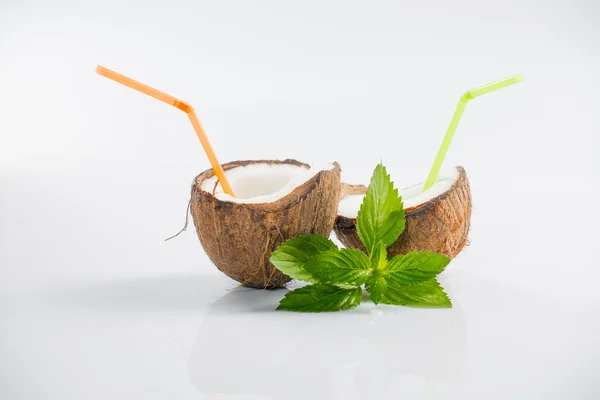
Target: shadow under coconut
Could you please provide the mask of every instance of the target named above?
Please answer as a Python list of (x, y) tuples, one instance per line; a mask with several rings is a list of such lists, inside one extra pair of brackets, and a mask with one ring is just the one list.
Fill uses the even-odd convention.
[(392, 383), (407, 375), (424, 378), (423, 391), (428, 392), (432, 383), (438, 380), (454, 381), (461, 378), (467, 361), (467, 343), (465, 322), (461, 308), (457, 304), (451, 309), (422, 309), (381, 305), (365, 302), (358, 309), (334, 313), (308, 314), (273, 311), (286, 291), (260, 291), (239, 287), (212, 303), (205, 315), (188, 361), (190, 380), (202, 394), (245, 395), (268, 396), (277, 399), (331, 399), (346, 396), (348, 391), (359, 394), (361, 399), (373, 400), (384, 396)]
[(100, 282), (94, 282), (74, 284), (46, 292), (42, 296), (42, 300), (64, 307), (90, 309), (120, 312), (175, 311), (196, 310), (205, 309), (207, 304), (213, 301), (227, 291), (235, 288), (237, 284), (221, 274), (184, 274), (180, 275), (168, 275), (130, 279), (111, 280)]

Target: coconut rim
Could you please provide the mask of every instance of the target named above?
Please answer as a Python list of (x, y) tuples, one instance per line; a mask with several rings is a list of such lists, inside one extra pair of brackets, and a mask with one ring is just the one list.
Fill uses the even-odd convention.
[[(423, 203), (404, 209), (405, 217), (414, 216), (426, 211), (446, 198), (455, 190), (466, 181), (468, 180), (465, 169), (461, 166), (454, 167), (458, 170), (458, 176), (449, 188), (440, 194), (430, 199)], [(342, 188), (348, 191), (340, 196), (340, 200), (347, 195), (360, 194), (365, 194), (368, 188), (362, 184), (354, 185), (342, 183)], [(346, 217), (338, 213), (335, 226), (336, 229), (345, 229), (353, 227), (349, 224), (356, 225), (356, 218)], [(412, 186), (405, 188), (406, 190)], [(338, 226), (339, 224), (343, 226)]]
[[(286, 195), (272, 202), (254, 203), (240, 203), (226, 200), (222, 200), (213, 195), (213, 193), (202, 189), (201, 186), (204, 181), (215, 176), (214, 170), (212, 168), (204, 171), (194, 178), (192, 187), (192, 191), (204, 196), (208, 196), (210, 200), (215, 202), (220, 205), (236, 206), (267, 211), (282, 211), (296, 204), (310, 192), (322, 177), (325, 173), (331, 173), (336, 171), (341, 172), (340, 165), (336, 162), (332, 162), (333, 168), (326, 170), (322, 170), (304, 182)], [(256, 164), (276, 165), (291, 165), (301, 167), (310, 168), (310, 165), (294, 159), (286, 159), (284, 160), (247, 160), (235, 161), (223, 164), (222, 167), (225, 170)]]

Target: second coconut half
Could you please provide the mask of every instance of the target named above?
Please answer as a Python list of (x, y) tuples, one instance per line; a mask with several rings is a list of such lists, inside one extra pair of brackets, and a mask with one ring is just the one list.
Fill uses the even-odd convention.
[[(399, 191), (404, 203), (406, 226), (399, 238), (387, 250), (390, 255), (406, 254), (412, 251), (429, 251), (442, 254), (447, 257), (455, 258), (468, 242), (467, 237), (470, 227), (471, 205), (471, 194), (467, 175), (463, 167), (455, 167), (439, 175), (434, 185), (429, 189), (423, 192), (423, 183), (418, 184)], [(367, 252), (360, 239), (356, 227), (356, 218), (367, 187), (360, 185), (354, 185), (342, 184), (342, 192), (339, 207), (339, 214), (336, 220), (334, 231), (339, 240), (347, 247)]]

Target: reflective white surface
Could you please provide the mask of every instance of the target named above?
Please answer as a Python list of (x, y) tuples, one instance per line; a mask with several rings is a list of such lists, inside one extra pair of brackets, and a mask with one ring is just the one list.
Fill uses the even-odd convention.
[[(552, 202), (527, 204), (498, 201), (473, 185), (474, 198), (485, 205), (473, 213), (472, 242), (439, 278), (455, 304), (453, 309), (423, 309), (362, 304), (357, 310), (330, 314), (299, 314), (273, 311), (286, 290), (266, 291), (242, 288), (216, 270), (204, 254), (192, 228), (169, 242), (162, 241), (181, 225), (187, 189), (172, 209), (156, 207), (188, 185), (170, 178), (187, 175), (180, 164), (168, 164), (141, 171), (134, 166), (114, 165), (111, 171), (81, 163), (81, 169), (15, 170), (1, 181), (12, 195), (3, 199), (0, 298), (0, 389), (4, 399), (381, 399), (596, 399), (600, 389), (596, 374), (600, 356), (600, 296), (593, 247), (595, 223), (583, 210), (570, 211), (571, 221), (588, 221), (577, 225), (578, 235), (559, 235), (560, 220), (547, 217), (556, 211)], [(518, 226), (507, 214), (529, 222)], [(535, 188), (543, 192), (543, 182)]]
[(0, 314), (3, 324), (0, 348), (3, 355), (0, 372), (5, 398), (92, 399), (382, 399), (449, 399), (508, 398), (531, 399), (597, 399), (597, 365), (600, 353), (597, 341), (600, 320), (597, 305), (568, 306), (548, 296), (538, 295), (449, 270), (442, 279), (456, 306), (447, 310), (430, 310), (363, 304), (360, 308), (344, 313), (308, 315), (272, 311), (285, 291), (260, 291), (237, 287), (225, 277), (215, 274), (171, 275), (64, 286), (32, 295), (4, 298)]

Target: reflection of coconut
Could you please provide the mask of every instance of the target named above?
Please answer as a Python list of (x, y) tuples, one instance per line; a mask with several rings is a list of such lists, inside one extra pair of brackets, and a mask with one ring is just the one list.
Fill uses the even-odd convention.
[[(406, 219), (405, 229), (396, 242), (388, 248), (389, 255), (404, 254), (414, 250), (427, 250), (442, 254), (453, 259), (467, 243), (467, 236), (470, 225), (471, 205), (471, 197), (468, 179), (465, 170), (461, 167), (456, 167), (444, 174), (440, 174), (434, 186), (423, 193), (423, 184), (413, 186), (399, 192), (403, 199)], [(337, 237), (346, 247), (354, 248), (366, 251), (360, 240), (356, 231), (356, 217), (367, 188), (360, 185), (350, 185), (342, 184), (342, 192), (339, 208), (338, 216), (335, 223), (334, 230)]]
[[(354, 385), (362, 398), (372, 400), (379, 398), (373, 393), (384, 393), (386, 386), (392, 383), (399, 373), (433, 379), (453, 380), (460, 377), (466, 363), (466, 339), (465, 324), (460, 306), (450, 309), (432, 310), (365, 304), (360, 308), (342, 313), (306, 314), (271, 312), (283, 295), (282, 291), (260, 292), (238, 287), (211, 305), (199, 330), (189, 361), (190, 381), (204, 394), (216, 393), (266, 396), (276, 399), (332, 399), (348, 385)], [(354, 376), (350, 375), (344, 382), (340, 382), (338, 371), (354, 368)]]
[(294, 160), (279, 161), (239, 161), (226, 164), (223, 167), (237, 197), (232, 197), (223, 193), (212, 170), (207, 170), (195, 178), (192, 188), (191, 211), (200, 241), (212, 262), (224, 273), (235, 280), (249, 287), (266, 288), (282, 286), (291, 279), (279, 271), (269, 261), (271, 253), (284, 241), (296, 236), (309, 233), (327, 236), (331, 233), (336, 215), (340, 189), (340, 169), (338, 164), (328, 164), (322, 168), (312, 167)]
[[(200, 328), (189, 359), (189, 368), (190, 380), (202, 394), (223, 393), (227, 399), (229, 395), (258, 395), (275, 399), (296, 400), (327, 400), (332, 398), (327, 391), (328, 381), (332, 378), (317, 357), (312, 364), (305, 368), (310, 361), (303, 356), (315, 355), (310, 349), (314, 336), (310, 332), (314, 326), (293, 322), (282, 312), (269, 313), (264, 311), (275, 309), (284, 291), (258, 291), (241, 287), (233, 290), (211, 305)], [(331, 357), (325, 354), (328, 358), (328, 364), (334, 361)], [(324, 338), (327, 342), (331, 342), (333, 338)]]

